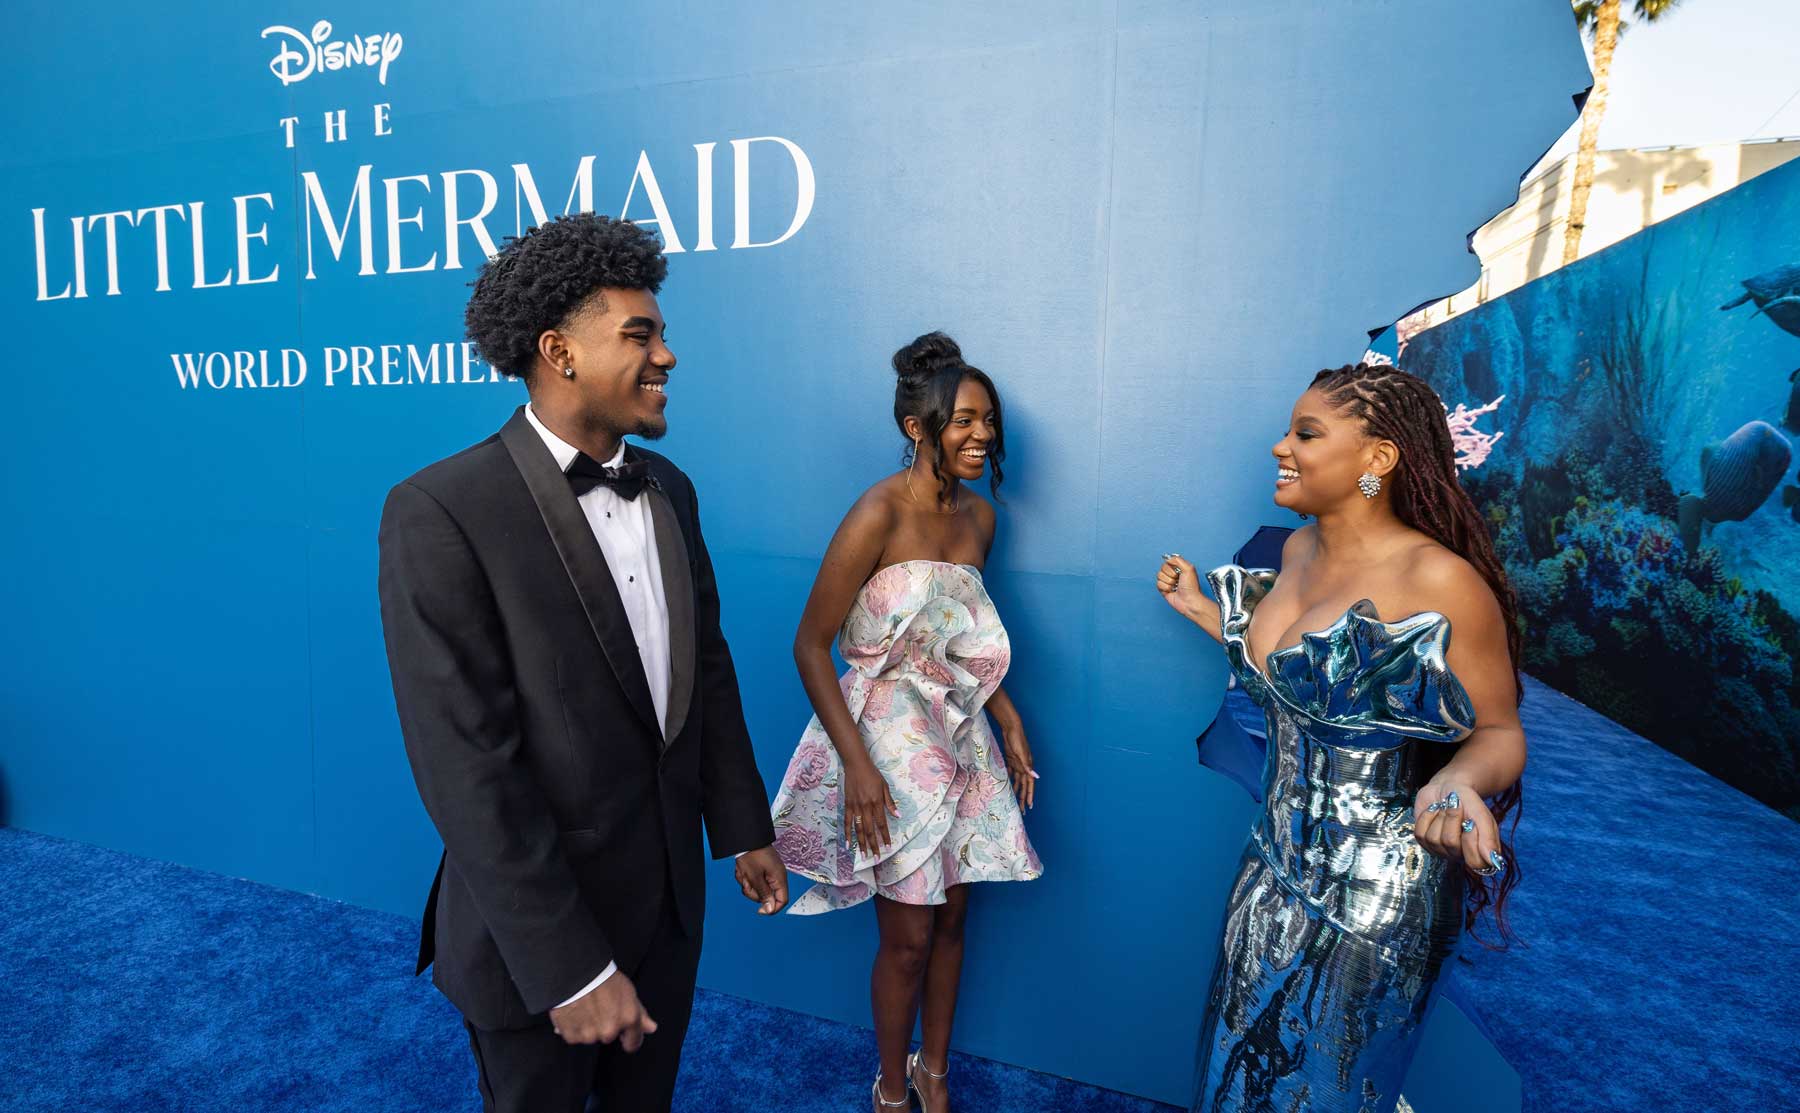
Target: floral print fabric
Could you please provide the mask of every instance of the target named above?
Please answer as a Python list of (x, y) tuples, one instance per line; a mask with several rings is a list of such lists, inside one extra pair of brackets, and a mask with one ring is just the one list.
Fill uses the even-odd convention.
[(975, 567), (931, 561), (908, 561), (879, 570), (861, 589), (839, 635), (838, 649), (849, 667), (839, 683), (863, 744), (887, 784), (899, 814), (888, 818), (891, 840), (882, 852), (845, 846), (841, 758), (815, 715), (795, 751), (773, 805), (776, 849), (789, 869), (818, 883), (793, 904), (793, 914), (814, 914), (857, 904), (875, 894), (913, 905), (942, 904), (946, 887), (966, 882), (1036, 879), (1043, 868), (1024, 831), (1021, 812), (1007, 778), (1003, 751), (981, 708), (1000, 685), (1010, 662), (1010, 642)]

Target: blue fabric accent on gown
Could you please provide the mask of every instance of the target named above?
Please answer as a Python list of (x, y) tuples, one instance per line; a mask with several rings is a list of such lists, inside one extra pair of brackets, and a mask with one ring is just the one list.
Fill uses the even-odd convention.
[[(1262, 779), (1266, 742), (1263, 711), (1247, 696), (1232, 674), (1228, 678), (1226, 695), (1214, 720), (1196, 740), (1199, 763), (1227, 776), (1244, 788), (1255, 802), (1262, 803)], [(1290, 528), (1264, 525), (1233, 556), (1233, 563), (1246, 568), (1267, 568), (1279, 571), (1283, 546), (1294, 530)]]

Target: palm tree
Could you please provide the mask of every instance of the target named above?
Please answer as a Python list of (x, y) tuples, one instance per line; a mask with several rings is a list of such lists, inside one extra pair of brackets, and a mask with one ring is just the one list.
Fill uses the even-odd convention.
[[(1594, 35), (1593, 70), (1594, 84), (1584, 107), (1574, 182), (1566, 231), (1563, 264), (1573, 263), (1578, 257), (1588, 201), (1593, 183), (1599, 126), (1606, 107), (1612, 58), (1625, 23), (1620, 14), (1621, 0), (1572, 0), (1573, 9), (1580, 28)], [(1647, 23), (1654, 23), (1679, 5), (1682, 0), (1632, 0), (1636, 17)]]

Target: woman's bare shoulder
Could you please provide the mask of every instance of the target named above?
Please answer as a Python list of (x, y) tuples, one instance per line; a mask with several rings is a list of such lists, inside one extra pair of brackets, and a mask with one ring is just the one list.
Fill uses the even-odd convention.
[(1315, 554), (1317, 546), (1317, 526), (1309, 523), (1296, 529), (1283, 541), (1280, 574), (1289, 576), (1291, 582), (1301, 576)]
[(1311, 522), (1296, 529), (1284, 540), (1282, 554), (1284, 566), (1289, 559), (1309, 557), (1317, 546), (1317, 526)]
[(848, 530), (860, 533), (876, 532), (884, 536), (890, 531), (898, 520), (901, 504), (896, 497), (895, 482), (891, 476), (878, 481), (865, 490), (848, 509), (839, 528), (840, 535)]
[(1450, 616), (1498, 610), (1498, 602), (1491, 587), (1478, 569), (1467, 559), (1434, 540), (1426, 539), (1409, 552), (1405, 579), (1408, 592), (1418, 598), (1417, 611), (1433, 611)]

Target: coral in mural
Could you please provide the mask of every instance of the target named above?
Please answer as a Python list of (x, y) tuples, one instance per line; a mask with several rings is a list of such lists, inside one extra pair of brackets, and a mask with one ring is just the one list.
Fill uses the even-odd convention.
[(1533, 673), (1702, 767), (1715, 767), (1719, 755), (1711, 748), (1724, 744), (1737, 748), (1732, 760), (1749, 760), (1799, 818), (1792, 794), (1800, 782), (1795, 752), (1782, 740), (1800, 737), (1800, 687), (1795, 686), (1794, 661), (1800, 653), (1800, 627), (1767, 592), (1753, 590), (1726, 572), (1717, 548), (1687, 549), (1669, 519), (1614, 500), (1594, 502), (1579, 496), (1562, 523), (1555, 555), (1510, 569), (1528, 625), (1526, 665)]
[(1472, 410), (1460, 402), (1454, 411), (1446, 409), (1446, 415), (1456, 456), (1456, 465), (1459, 470), (1473, 469), (1485, 463), (1495, 443), (1503, 436), (1504, 432), (1486, 433), (1475, 428), (1478, 419), (1496, 411), (1506, 396), (1502, 395), (1487, 404)]

